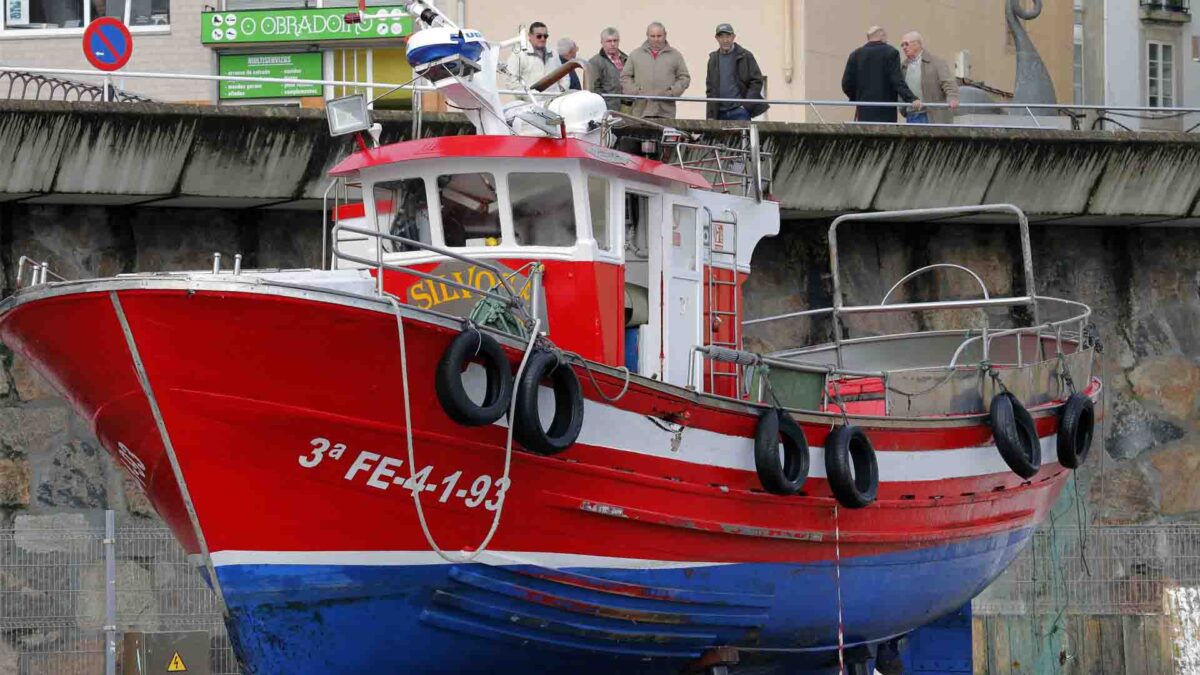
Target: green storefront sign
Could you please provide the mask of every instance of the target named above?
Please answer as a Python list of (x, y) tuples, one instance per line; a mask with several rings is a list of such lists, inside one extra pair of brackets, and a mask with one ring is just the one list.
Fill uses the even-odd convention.
[(345, 8), (228, 11), (224, 12), (202, 12), (201, 17), (202, 44), (214, 46), (263, 43), (340, 41), (396, 38), (411, 35), (413, 27), (412, 18), (399, 6), (367, 7), (360, 23), (345, 23), (344, 16), (354, 8)]
[[(322, 53), (295, 53), (288, 54), (223, 55), (219, 56), (219, 73), (223, 76), (235, 76), (321, 80), (323, 73)], [(223, 100), (317, 96), (323, 95), (322, 86), (314, 84), (236, 81), (221, 80), (218, 98)]]

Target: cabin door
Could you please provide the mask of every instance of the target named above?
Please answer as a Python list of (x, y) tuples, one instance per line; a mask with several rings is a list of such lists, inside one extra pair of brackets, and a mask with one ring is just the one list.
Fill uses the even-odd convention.
[(689, 381), (689, 368), (694, 366), (696, 372), (692, 381), (698, 384), (703, 363), (700, 358), (692, 359), (693, 348), (700, 344), (703, 310), (701, 240), (697, 205), (667, 199), (661, 245), (663, 279), (662, 332), (662, 353), (665, 371), (664, 380), (675, 385), (687, 385)]

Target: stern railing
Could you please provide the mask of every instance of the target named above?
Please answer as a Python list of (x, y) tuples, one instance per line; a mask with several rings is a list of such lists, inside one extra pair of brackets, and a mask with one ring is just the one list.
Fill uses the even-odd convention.
[[(885, 414), (892, 414), (886, 403), (888, 379), (902, 373), (946, 373), (948, 378), (956, 372), (984, 370), (991, 372), (993, 366), (1022, 368), (1047, 358), (1047, 337), (1053, 340), (1055, 357), (1068, 353), (1072, 344), (1079, 350), (1089, 347), (1091, 310), (1085, 303), (1036, 294), (1027, 217), (1018, 207), (1006, 204), (941, 208), (843, 215), (830, 224), (829, 237), (833, 306), (787, 313), (744, 321), (743, 328), (799, 318), (827, 318), (832, 321), (833, 342), (786, 350), (758, 357), (754, 364), (788, 371), (823, 375), (823, 391), (827, 392), (831, 385), (847, 378), (881, 378), (884, 384)], [(1015, 215), (1020, 232), (1021, 268), (1025, 286), (1025, 294), (1009, 297), (993, 297), (979, 275), (964, 266), (948, 263), (929, 265), (909, 273), (889, 288), (879, 305), (845, 305), (840, 274), (837, 233), (840, 224), (850, 221), (894, 221), (997, 213)], [(907, 312), (945, 311), (1026, 306), (1033, 317), (1030, 325), (996, 330), (991, 328), (985, 311), (982, 327), (963, 330), (926, 331), (847, 338), (842, 322), (846, 316)], [(878, 342), (936, 335), (961, 335), (962, 339), (946, 363), (887, 369), (847, 367), (845, 349)], [(954, 269), (968, 273), (980, 287), (982, 297), (976, 299), (888, 303), (898, 288), (915, 277), (939, 269)], [(993, 344), (997, 339), (1015, 342), (1015, 363), (992, 362)], [(1052, 309), (1068, 309), (1066, 318), (1044, 321), (1040, 318)], [(971, 347), (978, 345), (980, 358), (976, 363), (964, 364), (963, 357)], [(1037, 342), (1033, 354), (1027, 354), (1023, 345), (1030, 336)], [(705, 358), (722, 361), (726, 355), (700, 351)], [(816, 356), (833, 354), (832, 362), (821, 362)]]

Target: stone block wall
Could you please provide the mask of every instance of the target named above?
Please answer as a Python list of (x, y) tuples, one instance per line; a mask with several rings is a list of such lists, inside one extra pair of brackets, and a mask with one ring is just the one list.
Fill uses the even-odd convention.
[[(308, 267), (320, 264), (320, 212), (254, 210), (238, 211), (195, 209), (111, 208), (87, 206), (23, 206), (0, 204), (0, 261), (5, 297), (14, 290), (17, 262), (22, 255), (49, 262), (53, 271), (69, 279), (100, 277), (141, 270), (211, 269), (212, 252), (220, 251), (228, 268), (235, 253), (243, 254), (243, 267)], [(28, 364), (0, 344), (0, 528), (14, 526), (18, 514), (101, 511), (108, 508), (137, 517), (155, 518), (146, 498), (102, 450), (90, 429)]]
[[(134, 481), (104, 452), (89, 428), (27, 363), (0, 344), (0, 530), (13, 532), (0, 540), (0, 614), (12, 620), (27, 616), (29, 628), (10, 631), (0, 641), (0, 675), (22, 672), (91, 673), (103, 668), (104, 568), (97, 533), (103, 532), (103, 510), (115, 509), (119, 526), (134, 527), (159, 523), (148, 499)], [(0, 276), (4, 297), (13, 292), (17, 262), (22, 255), (49, 262), (53, 271), (67, 278), (86, 278), (142, 270), (210, 269), (212, 252), (221, 251), (227, 270), (235, 253), (242, 253), (246, 267), (310, 267), (320, 264), (320, 212), (189, 210), (0, 205)], [(199, 581), (179, 560), (178, 545), (166, 540), (125, 540), (118, 536), (118, 609), (123, 625), (148, 630), (180, 629), (161, 615), (161, 606), (198, 610), (203, 590), (180, 590)], [(215, 605), (208, 608), (211, 625), (191, 625), (220, 632)], [(84, 536), (61, 538), (67, 530)]]

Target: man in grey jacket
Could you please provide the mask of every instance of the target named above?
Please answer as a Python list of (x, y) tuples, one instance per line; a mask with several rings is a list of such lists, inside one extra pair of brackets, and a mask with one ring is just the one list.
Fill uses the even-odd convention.
[[(588, 77), (589, 87), (592, 92), (602, 95), (622, 94), (621, 75), (629, 56), (619, 49), (620, 35), (616, 28), (608, 27), (603, 30), (600, 37), (601, 46), (600, 52), (588, 61)], [(606, 105), (609, 110), (619, 111), (629, 101), (606, 96)]]
[[(690, 84), (691, 79), (683, 56), (668, 44), (666, 29), (661, 22), (652, 22), (647, 28), (647, 38), (645, 43), (631, 53), (621, 75), (622, 88), (625, 94), (673, 97), (680, 97)], [(675, 101), (637, 99), (633, 106), (632, 115), (649, 118), (674, 118), (676, 113)]]
[(914, 31), (903, 35), (901, 48), (905, 58), (902, 68), (906, 83), (921, 100), (927, 103), (947, 103), (949, 108), (928, 109), (919, 111), (906, 110), (906, 119), (908, 123), (921, 123), (950, 124), (954, 123), (954, 115), (959, 103), (959, 87), (953, 71), (944, 60), (932, 54), (924, 48), (923, 39), (920, 33)]

